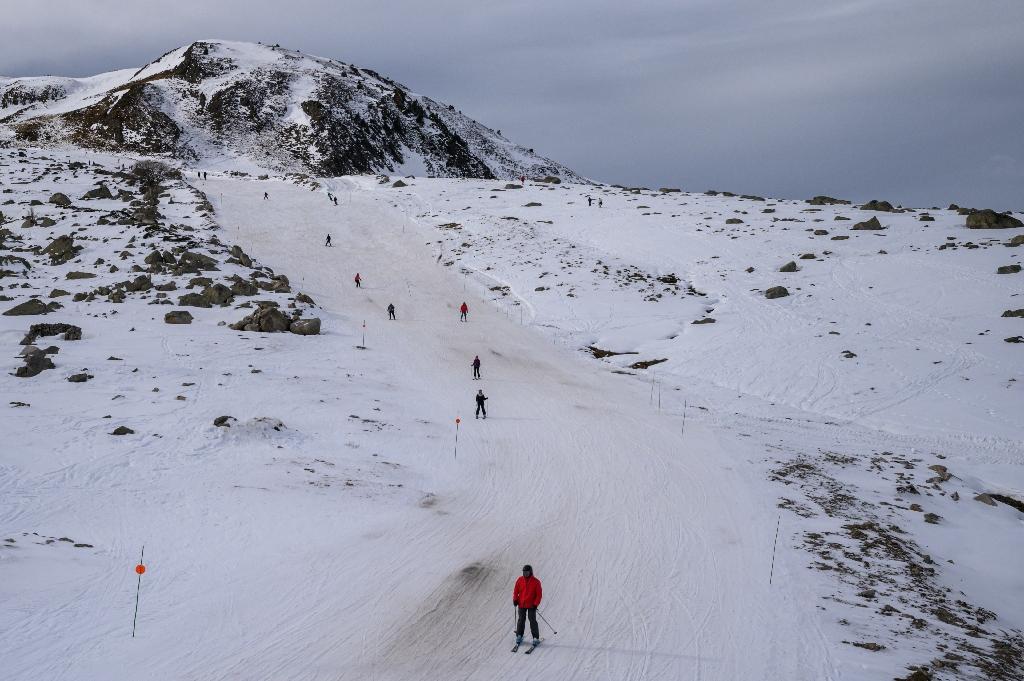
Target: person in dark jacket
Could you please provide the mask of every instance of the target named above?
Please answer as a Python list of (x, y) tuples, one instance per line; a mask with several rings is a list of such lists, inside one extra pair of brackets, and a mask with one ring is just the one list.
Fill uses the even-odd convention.
[(481, 379), (480, 372), (481, 362), (479, 356), (475, 356), (474, 360), (472, 361), (471, 365), (473, 369), (473, 379)]
[(389, 316), (389, 320), (396, 320), (395, 311), (395, 307), (393, 303), (389, 304), (387, 309)]
[(328, 234), (326, 237), (325, 247), (331, 247), (332, 243), (331, 236)]
[(533, 645), (539, 645), (539, 628), (536, 617), (536, 611), (542, 600), (542, 586), (540, 580), (535, 577), (531, 565), (524, 565), (522, 569), (522, 576), (517, 579), (513, 591), (513, 603), (517, 610), (516, 645), (521, 644), (523, 639), (526, 619), (529, 618), (531, 633), (533, 637)]
[(356, 288), (361, 288), (361, 277), (359, 273), (357, 273), (354, 278), (354, 280)]
[(483, 414), (483, 418), (486, 419), (486, 411), (485, 402), (488, 398), (486, 397), (481, 388), (475, 397), (476, 403), (476, 418), (480, 418), (481, 411)]

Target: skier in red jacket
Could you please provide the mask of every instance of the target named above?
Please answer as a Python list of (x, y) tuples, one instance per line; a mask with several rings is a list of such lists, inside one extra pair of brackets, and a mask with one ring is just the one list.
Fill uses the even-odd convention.
[(354, 280), (356, 288), (361, 288), (361, 277), (359, 273), (356, 273)]
[(469, 308), (466, 302), (463, 302), (460, 307), (460, 321), (467, 321), (468, 312)]
[(532, 565), (524, 565), (522, 569), (523, 576), (519, 577), (515, 584), (513, 592), (513, 603), (517, 610), (516, 644), (517, 648), (522, 642), (524, 634), (526, 618), (529, 617), (530, 626), (534, 646), (538, 645), (540, 641), (538, 624), (536, 617), (536, 611), (542, 599), (542, 588), (540, 580), (533, 575)]

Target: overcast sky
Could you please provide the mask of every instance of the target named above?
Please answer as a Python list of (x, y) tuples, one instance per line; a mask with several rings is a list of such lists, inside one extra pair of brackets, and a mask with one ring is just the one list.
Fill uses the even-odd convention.
[(625, 184), (725, 190), (799, 199), (822, 193), (858, 200), (877, 198), (919, 207), (950, 203), (1024, 211), (1024, 0), (611, 0), (415, 0), (134, 0), (0, 0), (0, 73), (11, 76), (50, 74), (80, 76), (143, 64), (175, 47), (204, 37), (269, 42), (377, 70), (421, 93), (447, 102), (511, 138), (598, 180)]

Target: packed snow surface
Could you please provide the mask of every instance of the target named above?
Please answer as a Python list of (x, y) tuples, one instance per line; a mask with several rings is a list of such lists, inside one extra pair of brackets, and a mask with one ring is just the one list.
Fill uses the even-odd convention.
[[(163, 306), (152, 291), (115, 302), (49, 296), (53, 288), (85, 293), (130, 277), (162, 237), (133, 225), (97, 224), (97, 217), (125, 206), (118, 200), (79, 201), (99, 178), (64, 165), (71, 159), (121, 166), (116, 156), (1, 150), (10, 205), (0, 205), (24, 254), (70, 232), (84, 249), (68, 264), (40, 263), (6, 282), (4, 311), (36, 294), (65, 305), (44, 316), (0, 316), (0, 342), (8, 350), (0, 475), (0, 642), (7, 679), (100, 679), (873, 679), (905, 676), (910, 665), (930, 665), (938, 678), (984, 678), (962, 642), (969, 630), (981, 650), (1024, 627), (1018, 567), (1024, 563), (1024, 514), (1006, 503), (974, 501), (982, 492), (1024, 500), (1020, 416), (1024, 409), (1020, 336), (1024, 320), (1000, 314), (1021, 306), (1021, 273), (996, 275), (996, 267), (1020, 262), (1021, 249), (1002, 245), (1023, 230), (968, 232), (955, 211), (933, 210), (934, 222), (918, 222), (919, 213), (877, 213), (886, 230), (850, 231), (876, 212), (795, 202), (528, 182), (411, 179), (403, 189), (367, 176), (296, 182), (217, 173), (170, 183), (158, 208), (191, 249), (218, 259), (214, 282), (250, 269), (225, 258), (231, 244), (288, 279), (291, 289), (233, 300), (269, 300), (323, 320), (320, 336), (234, 331), (227, 328), (254, 308)], [(512, 655), (512, 584), (526, 562), (544, 583), (542, 645), (532, 656)], [(37, 339), (36, 346), (58, 345), (54, 368), (27, 379), (13, 376), (28, 325), (44, 322), (78, 324), (83, 340)], [(131, 637), (139, 552), (146, 545), (136, 637)], [(473, 394), (480, 388), (489, 396), (487, 420), (473, 418)], [(168, 310), (191, 311), (191, 325), (163, 324)], [(932, 664), (948, 651), (964, 653), (960, 668)], [(17, 227), (28, 211), (57, 225)], [(72, 209), (45, 203), (55, 190), (72, 198)], [(482, 358), (482, 381), (470, 379), (473, 356)], [(789, 297), (766, 299), (771, 286), (786, 286)], [(170, 298), (194, 291), (185, 275)], [(116, 176), (104, 176), (111, 189), (133, 189)], [(64, 380), (81, 371), (94, 376), (82, 384)], [(173, 279), (165, 270), (152, 275), (154, 286)], [(66, 280), (81, 269), (97, 278)], [(109, 435), (120, 424), (135, 433)]]

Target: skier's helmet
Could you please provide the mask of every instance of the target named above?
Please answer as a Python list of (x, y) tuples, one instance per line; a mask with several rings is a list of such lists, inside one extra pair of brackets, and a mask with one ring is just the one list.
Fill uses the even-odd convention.
[(528, 576), (533, 574), (533, 570), (531, 565), (528, 564), (523, 566), (522, 571), (524, 575), (528, 575)]

